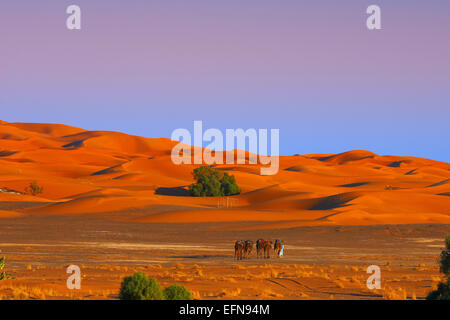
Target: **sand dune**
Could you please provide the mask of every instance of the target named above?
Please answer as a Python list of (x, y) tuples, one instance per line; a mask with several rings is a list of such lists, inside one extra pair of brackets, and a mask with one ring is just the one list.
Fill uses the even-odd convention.
[(373, 158), (377, 156), (376, 154), (369, 151), (361, 150), (356, 150), (354, 151), (350, 151), (334, 155), (318, 158), (317, 159), (324, 162), (335, 164), (342, 164), (354, 161), (356, 161)]
[(85, 130), (78, 128), (70, 126), (59, 124), (50, 124), (28, 123), (11, 123), (10, 126), (21, 129), (25, 131), (28, 131), (52, 136), (57, 137), (79, 133), (85, 131)]
[[(77, 214), (100, 215), (106, 219), (122, 219), (144, 223), (173, 222), (191, 223), (252, 221), (264, 223), (260, 228), (286, 228), (302, 225), (346, 225), (432, 223), (450, 223), (450, 164), (416, 157), (383, 156), (364, 150), (349, 151), (338, 154), (313, 154), (280, 157), (280, 172), (274, 176), (259, 176), (259, 165), (218, 165), (217, 168), (234, 175), (243, 192), (239, 195), (231, 197), (225, 206), (225, 200), (216, 198), (196, 198), (188, 196), (186, 186), (192, 183), (192, 172), (194, 165), (173, 165), (169, 154), (177, 142), (166, 139), (150, 139), (109, 131), (93, 131), (57, 124), (11, 123), (0, 121), (0, 188), (17, 191), (17, 195), (0, 191), (0, 218), (23, 217), (30, 215), (54, 215)], [(43, 193), (35, 196), (23, 193), (32, 180), (44, 187)]]

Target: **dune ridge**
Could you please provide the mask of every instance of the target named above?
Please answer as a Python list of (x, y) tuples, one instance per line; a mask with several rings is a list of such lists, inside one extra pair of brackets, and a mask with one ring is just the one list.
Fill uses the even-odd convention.
[[(193, 182), (192, 170), (199, 165), (173, 165), (169, 154), (177, 142), (165, 138), (151, 139), (109, 131), (91, 131), (59, 124), (11, 123), (0, 121), (0, 190), (12, 190), (16, 192), (0, 192), (0, 218), (20, 217), (26, 219), (27, 215), (54, 215), (77, 214), (101, 216), (107, 219), (120, 219), (148, 223), (168, 222), (173, 223), (230, 222), (246, 221), (255, 223), (255, 228), (287, 228), (300, 225), (352, 225), (430, 223), (450, 223), (450, 164), (416, 157), (382, 156), (366, 150), (349, 151), (338, 154), (320, 154), (280, 156), (280, 170), (276, 176), (259, 176), (259, 165), (216, 165), (218, 169), (234, 175), (243, 192), (226, 200), (215, 198), (195, 198), (187, 195), (187, 186)], [(33, 180), (44, 187), (43, 193), (35, 196), (25, 194), (24, 190)]]

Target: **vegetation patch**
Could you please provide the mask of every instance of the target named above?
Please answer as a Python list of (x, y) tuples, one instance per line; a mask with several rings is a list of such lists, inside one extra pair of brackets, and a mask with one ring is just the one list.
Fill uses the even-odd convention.
[(233, 175), (229, 175), (228, 173), (223, 173), (220, 171), (209, 166), (203, 166), (198, 168), (194, 169), (193, 175), (196, 183), (190, 185), (189, 190), (192, 196), (199, 197), (216, 197), (236, 195), (241, 193), (241, 189), (239, 188)]
[(444, 274), (446, 279), (438, 284), (437, 290), (431, 291), (427, 297), (427, 300), (450, 300), (450, 234), (448, 234), (445, 242), (446, 248), (441, 252), (440, 259), (440, 271)]
[(119, 300), (193, 300), (191, 292), (185, 287), (180, 285), (174, 284), (168, 287), (163, 290), (155, 278), (148, 278), (146, 274), (139, 272), (127, 277), (125, 277), (121, 285), (119, 296)]

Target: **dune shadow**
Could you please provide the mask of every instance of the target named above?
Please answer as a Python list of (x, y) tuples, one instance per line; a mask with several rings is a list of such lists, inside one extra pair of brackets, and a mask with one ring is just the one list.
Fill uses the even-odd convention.
[(308, 170), (304, 167), (300, 166), (291, 166), (291, 167), (284, 169), (284, 171), (299, 172), (304, 172)]
[(19, 152), (17, 151), (11, 151), (7, 150), (3, 150), (1, 151), (0, 152), (0, 157), (7, 157), (15, 154)]
[(315, 200), (312, 204), (308, 209), (311, 210), (327, 210), (334, 209), (342, 207), (350, 206), (349, 202), (359, 197), (357, 196), (360, 196), (354, 193), (346, 193), (344, 194), (340, 194), (324, 197), (325, 198), (313, 199)]
[(338, 187), (345, 187), (350, 188), (362, 186), (369, 184), (371, 182), (358, 182), (354, 183), (346, 184), (342, 185), (338, 185)]
[(387, 166), (390, 167), (396, 168), (400, 167), (403, 162), (404, 161), (395, 161), (391, 163)]
[(445, 184), (450, 183), (450, 179), (446, 179), (446, 180), (441, 181), (434, 184), (432, 184), (428, 186), (427, 185), (427, 189), (429, 187), (433, 187), (440, 186)]
[(320, 161), (326, 161), (336, 156), (336, 154), (331, 154), (333, 155), (321, 157), (317, 158), (316, 159)]
[(160, 195), (173, 196), (186, 197), (190, 197), (191, 195), (189, 190), (185, 189), (185, 186), (181, 186), (177, 187), (160, 187), (155, 190), (155, 194)]
[(71, 148), (74, 149), (82, 147), (84, 143), (84, 140), (77, 140), (75, 141), (74, 141), (70, 143), (66, 144), (61, 147), (65, 148), (69, 148), (67, 149)]
[(417, 174), (417, 168), (412, 170), (411, 170), (404, 174), (407, 175), (413, 175)]
[(15, 210), (31, 208), (46, 205), (51, 203), (53, 202), (47, 202), (39, 201), (41, 202), (35, 201), (37, 202), (19, 201), (0, 201), (0, 210), (7, 210), (5, 211), (11, 210), (11, 211)]
[(97, 171), (91, 174), (91, 176), (105, 175), (108, 174), (121, 172), (122, 170), (121, 166), (127, 162), (123, 162), (125, 163), (122, 163), (115, 165), (111, 167), (106, 168), (99, 171)]

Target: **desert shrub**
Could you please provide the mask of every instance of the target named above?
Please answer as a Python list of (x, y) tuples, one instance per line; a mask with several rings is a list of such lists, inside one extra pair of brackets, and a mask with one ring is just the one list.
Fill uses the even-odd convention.
[(39, 186), (37, 182), (35, 181), (34, 181), (29, 184), (29, 185), (25, 190), (25, 192), (34, 196), (39, 195), (37, 194), (42, 194), (44, 189), (43, 186)]
[(6, 279), (15, 279), (15, 277), (10, 274), (8, 274), (4, 271), (1, 271), (4, 269), (5, 265), (6, 258), (5, 257), (1, 257), (0, 260), (0, 281)]
[(426, 299), (429, 300), (450, 300), (450, 279), (446, 279), (448, 281), (439, 283), (438, 286), (437, 290), (435, 290), (429, 293)]
[(210, 166), (204, 166), (194, 169), (193, 173), (194, 179), (198, 181), (200, 178), (210, 176), (208, 177), (213, 177), (219, 180), (221, 177), (221, 173), (216, 169)]
[(165, 289), (164, 292), (164, 296), (166, 300), (193, 300), (193, 298), (191, 292), (185, 287), (180, 285), (174, 284)]
[(124, 300), (164, 300), (164, 295), (162, 290), (156, 279), (152, 278), (148, 278), (146, 274), (142, 273), (135, 273), (134, 275), (129, 277), (125, 277), (122, 283), (119, 295), (119, 299)]
[(445, 249), (441, 252), (440, 259), (440, 270), (445, 276), (447, 280), (442, 282), (438, 284), (438, 288), (430, 293), (427, 297), (427, 300), (450, 300), (450, 233), (446, 238), (445, 245)]
[(0, 258), (0, 281), (5, 279), (6, 275), (4, 271), (2, 271), (5, 265), (5, 257), (1, 257), (3, 258)]
[(442, 251), (440, 257), (440, 271), (446, 275), (448, 279), (450, 276), (450, 234), (448, 234), (445, 243), (446, 247), (445, 250)]
[(211, 196), (215, 197), (235, 195), (240, 193), (241, 191), (236, 182), (235, 178), (227, 173), (223, 174), (219, 171), (209, 166), (204, 166), (194, 169), (193, 175), (196, 182), (188, 187), (190, 191), (192, 196), (200, 197), (201, 196)]
[(241, 191), (236, 182), (235, 177), (231, 175), (231, 177), (228, 173), (224, 173), (224, 174), (221, 180), (221, 190), (223, 195), (225, 196), (239, 194)]
[(192, 195), (197, 197), (206, 196), (211, 196), (215, 197), (222, 196), (221, 184), (219, 180), (214, 176), (203, 176), (198, 179), (196, 184), (192, 184), (189, 188), (190, 191)]

